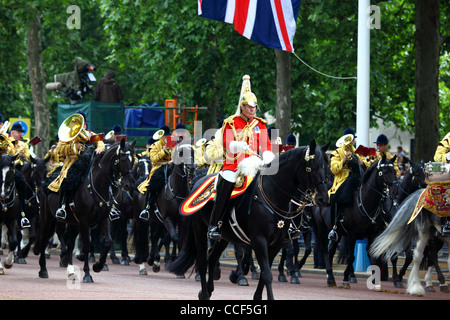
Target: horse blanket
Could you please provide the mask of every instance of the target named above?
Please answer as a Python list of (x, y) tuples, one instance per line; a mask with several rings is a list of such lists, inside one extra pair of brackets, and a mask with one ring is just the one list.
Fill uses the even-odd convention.
[[(180, 213), (185, 216), (190, 215), (198, 211), (207, 203), (212, 200), (214, 200), (216, 192), (215, 187), (215, 181), (218, 174), (217, 173), (211, 175), (187, 198), (183, 202), (180, 207)], [(245, 192), (248, 186), (250, 185), (254, 178), (251, 176), (238, 175), (235, 186), (230, 198), (231, 199), (235, 198)]]
[(450, 180), (446, 181), (426, 181), (428, 185), (427, 186), (420, 196), (417, 202), (413, 213), (410, 219), (407, 224), (411, 223), (417, 216), (420, 211), (424, 208), (431, 212), (440, 217), (446, 217), (450, 216)]

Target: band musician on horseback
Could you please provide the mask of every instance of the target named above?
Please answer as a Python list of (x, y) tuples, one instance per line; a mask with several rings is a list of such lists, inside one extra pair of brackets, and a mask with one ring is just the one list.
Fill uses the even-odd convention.
[[(376, 143), (377, 155), (377, 157), (370, 163), (373, 163), (383, 158), (383, 155), (385, 155), (387, 159), (392, 159), (394, 156), (385, 150), (387, 150), (388, 143), (388, 139), (385, 134), (380, 134), (377, 138), (377, 140), (373, 143)], [(396, 177), (399, 179), (401, 175), (400, 168), (399, 170), (397, 159), (395, 159), (394, 164), (394, 169), (396, 173)]]
[(243, 78), (242, 88), (237, 110), (235, 114), (225, 119), (221, 130), (225, 159), (223, 166), (217, 177), (216, 192), (216, 197), (210, 219), (208, 230), (208, 237), (213, 240), (218, 240), (222, 239), (221, 225), (227, 210), (229, 200), (237, 179), (238, 172), (238, 164), (245, 159), (256, 155), (261, 147), (264, 164), (272, 161), (274, 156), (271, 150), (271, 145), (267, 134), (266, 121), (256, 116), (257, 106), (257, 99), (250, 86), (250, 77), (246, 74)]
[[(446, 135), (439, 143), (435, 152), (434, 159), (434, 161), (439, 162), (446, 163), (450, 163), (450, 132), (446, 134)], [(441, 220), (441, 224), (442, 236), (450, 236), (450, 222), (448, 221), (448, 217), (442, 217)]]
[(7, 121), (0, 126), (0, 155), (5, 153), (13, 156), (18, 155), (18, 156), (15, 162), (16, 170), (14, 171), (15, 179), (15, 186), (19, 197), (21, 217), (22, 215), (21, 224), (22, 229), (30, 227), (30, 222), (26, 217), (24, 212), (25, 204), (25, 194), (26, 182), (22, 172), (20, 170), (24, 160), (27, 161), (30, 159), (30, 154), (27, 144), (20, 140), (24, 131), (22, 125), (18, 122), (14, 123), (9, 136), (7, 132), (10, 123)]
[(343, 135), (336, 143), (337, 149), (331, 153), (330, 169), (334, 176), (333, 184), (329, 192), (330, 201), (331, 205), (330, 210), (331, 221), (333, 227), (328, 236), (328, 239), (334, 242), (338, 241), (337, 227), (337, 223), (342, 205), (353, 202), (353, 191), (357, 189), (359, 178), (361, 175), (370, 165), (362, 155), (356, 154), (355, 143), (355, 133), (350, 127), (344, 130)]
[[(67, 216), (66, 209), (65, 211), (67, 197), (66, 193), (61, 186), (66, 177), (68, 172), (71, 167), (78, 159), (80, 155), (85, 149), (90, 140), (91, 135), (92, 136), (96, 134), (87, 130), (86, 117), (83, 111), (78, 111), (72, 116), (68, 117), (65, 121), (71, 121), (67, 124), (70, 131), (67, 137), (62, 137), (58, 131), (59, 141), (55, 151), (59, 156), (65, 158), (59, 175), (49, 184), (48, 189), (56, 193), (59, 193), (59, 207), (55, 214), (55, 217), (60, 220), (65, 220)], [(95, 151), (98, 155), (105, 150), (105, 146), (102, 140), (95, 141)], [(63, 123), (60, 128), (63, 127)]]
[[(149, 148), (150, 160), (152, 164), (152, 169), (147, 177), (138, 187), (139, 192), (146, 195), (145, 200), (145, 205), (139, 216), (139, 218), (146, 221), (150, 218), (150, 214), (149, 210), (151, 207), (157, 192), (156, 190), (148, 190), (152, 176), (154, 175), (155, 171), (164, 165), (168, 164), (172, 159), (172, 152), (173, 148), (169, 147), (167, 143), (167, 140), (170, 135), (170, 128), (165, 125), (153, 135), (153, 139), (156, 140)], [(159, 187), (156, 189), (160, 189)]]

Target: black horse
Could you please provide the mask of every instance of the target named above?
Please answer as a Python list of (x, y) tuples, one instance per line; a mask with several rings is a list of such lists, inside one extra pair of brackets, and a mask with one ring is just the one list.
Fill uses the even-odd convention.
[[(320, 206), (326, 206), (329, 200), (326, 186), (325, 177), (328, 161), (325, 151), (329, 147), (320, 148), (313, 139), (310, 145), (289, 150), (278, 157), (269, 165), (264, 166), (243, 195), (230, 201), (228, 219), (222, 224), (223, 239), (215, 242), (208, 258), (207, 253), (208, 249), (207, 228), (212, 207), (212, 202), (207, 203), (200, 211), (184, 220), (188, 226), (183, 226), (185, 233), (182, 243), (182, 249), (177, 259), (166, 267), (169, 271), (177, 274), (186, 272), (196, 259), (202, 289), (199, 294), (199, 299), (209, 299), (214, 289), (213, 276), (211, 272), (207, 283), (206, 278), (207, 268), (213, 270), (221, 254), (229, 242), (252, 246), (261, 270), (260, 279), (253, 299), (262, 299), (262, 290), (266, 287), (268, 299), (273, 299), (271, 264), (282, 246), (288, 239), (288, 233), (289, 223), (284, 223), (293, 213), (288, 211), (290, 202), (299, 189), (303, 196), (296, 202), (314, 202)], [(202, 183), (205, 178), (199, 180), (194, 190)]]
[(0, 156), (0, 227), (4, 224), (8, 229), (7, 234), (9, 246), (9, 253), (5, 260), (0, 262), (0, 275), (4, 273), (3, 267), (9, 269), (13, 266), (14, 260), (14, 252), (18, 245), (17, 232), (18, 234), (18, 221), (21, 217), (20, 212), (20, 205), (15, 182), (15, 170), (14, 162), (17, 157), (5, 153)]
[[(353, 203), (342, 205), (337, 231), (340, 237), (344, 236), (348, 252), (347, 266), (344, 272), (343, 287), (350, 288), (350, 277), (354, 275), (353, 263), (355, 259), (354, 252), (356, 241), (368, 238), (368, 248), (375, 237), (383, 231), (391, 217), (383, 208), (386, 207), (385, 200), (391, 199), (391, 193), (396, 194), (398, 186), (395, 171), (393, 166), (396, 156), (391, 159), (387, 159), (384, 155), (382, 159), (377, 161), (368, 168), (360, 178), (359, 186), (353, 195)], [(335, 245), (329, 252), (328, 245), (328, 234), (332, 227), (330, 219), (330, 207), (325, 208), (314, 208), (313, 214), (315, 227), (319, 244), (318, 248), (320, 252), (324, 257), (326, 268), (328, 286), (332, 287), (336, 286), (335, 280), (332, 269), (332, 263), (336, 248)], [(388, 209), (393, 206), (387, 205)]]
[[(22, 248), (20, 245), (20, 239), (19, 240), (19, 244), (17, 252), (17, 264), (25, 264), (26, 262), (25, 258), (27, 257), (30, 249), (36, 239), (39, 228), (39, 223), (40, 205), (39, 194), (43, 192), (42, 187), (46, 178), (47, 168), (47, 164), (50, 158), (44, 159), (31, 157), (29, 161), (25, 163), (21, 169), (26, 182), (26, 186), (24, 194), (25, 197), (24, 202), (25, 205), (24, 210), (26, 216), (30, 222), (29, 235), (28, 243)], [(19, 239), (21, 237), (21, 233), (19, 231)]]
[[(162, 226), (168, 231), (175, 250), (178, 244), (178, 235), (177, 228), (180, 222), (179, 207), (182, 201), (186, 198), (190, 191), (190, 181), (193, 179), (196, 167), (194, 157), (194, 150), (191, 144), (181, 143), (175, 147), (173, 154), (172, 164), (158, 169), (154, 174), (154, 176), (160, 175), (164, 177), (163, 189), (157, 195), (155, 201), (156, 206), (150, 217), (150, 221), (143, 221), (139, 218), (139, 214), (144, 207), (145, 196), (137, 192), (134, 193), (135, 216), (136, 230), (135, 234), (136, 250), (135, 263), (140, 264), (142, 269), (142, 263), (146, 260), (151, 265), (154, 272), (158, 272), (160, 269), (159, 241), (164, 237), (165, 233)], [(151, 246), (150, 256), (148, 252), (149, 227), (151, 224), (151, 232), (150, 234)]]
[[(82, 252), (84, 256), (84, 274), (83, 282), (93, 282), (89, 269), (89, 262), (90, 228), (97, 225), (100, 227), (104, 237), (100, 260), (93, 265), (94, 272), (100, 272), (105, 265), (107, 253), (109, 252), (112, 242), (110, 231), (109, 215), (112, 205), (112, 195), (110, 191), (111, 184), (120, 179), (121, 187), (126, 191), (131, 189), (134, 183), (134, 179), (132, 175), (132, 168), (134, 160), (134, 151), (135, 140), (131, 145), (123, 140), (118, 144), (113, 146), (103, 154), (97, 155), (93, 154), (86, 175), (72, 196), (73, 205), (67, 208), (67, 217), (64, 221), (66, 225), (68, 234), (68, 252), (72, 254), (75, 244), (75, 240), (79, 232), (82, 243)], [(33, 253), (40, 256), (39, 262), (40, 266), (39, 277), (44, 278), (48, 277), (46, 266), (44, 249), (54, 229), (55, 220), (55, 213), (58, 208), (58, 194), (50, 191), (43, 206), (45, 208), (42, 212), (40, 222), (41, 228), (39, 238), (35, 245)], [(76, 277), (72, 263), (72, 255), (70, 255), (68, 268), (69, 278)], [(86, 149), (93, 148), (89, 145)]]

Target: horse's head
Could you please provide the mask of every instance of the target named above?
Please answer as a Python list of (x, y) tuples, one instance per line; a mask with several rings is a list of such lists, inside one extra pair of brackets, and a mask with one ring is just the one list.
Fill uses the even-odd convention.
[(419, 162), (415, 163), (410, 162), (411, 165), (410, 168), (405, 175), (404, 180), (405, 180), (413, 185), (418, 189), (423, 188), (425, 188), (427, 185), (425, 181), (426, 177), (423, 163)]
[(137, 179), (143, 176), (148, 176), (151, 170), (152, 166), (150, 159), (146, 156), (144, 156), (139, 158), (137, 163), (133, 167), (133, 175), (136, 181)]
[(175, 166), (179, 166), (182, 168), (183, 174), (187, 176), (189, 182), (193, 179), (197, 166), (195, 162), (195, 151), (192, 145), (187, 143), (180, 144), (177, 145), (173, 154), (173, 162)]
[(135, 182), (132, 172), (134, 162), (135, 148), (136, 139), (131, 144), (126, 142), (124, 138), (117, 146), (117, 148), (113, 148), (111, 149), (115, 154), (113, 158), (114, 160), (112, 164), (113, 172), (116, 179), (120, 177), (120, 182), (121, 186), (124, 191), (130, 191)]
[(46, 178), (47, 170), (47, 163), (49, 162), (50, 158), (51, 157), (49, 157), (45, 159), (35, 158), (32, 156), (30, 157), (31, 167), (31, 172), (35, 186), (35, 187), (39, 187)]
[(396, 159), (396, 154), (392, 159), (388, 159), (384, 154), (382, 158), (372, 165), (376, 167), (378, 173), (375, 178), (377, 187), (385, 192), (388, 192), (392, 198), (397, 199), (399, 194), (398, 181), (396, 176), (396, 172), (394, 168), (394, 163)]
[(15, 184), (15, 169), (14, 162), (18, 155), (14, 156), (5, 153), (1, 155), (0, 160), (0, 200), (6, 200), (9, 196), (14, 190)]
[(328, 206), (329, 200), (326, 175), (328, 171), (328, 158), (325, 152), (328, 148), (330, 144), (329, 143), (323, 147), (317, 146), (315, 140), (312, 140), (309, 146), (305, 151), (304, 162), (304, 170), (297, 171), (299, 181), (304, 181), (304, 184), (307, 189), (308, 193), (312, 194), (312, 199), (318, 207)]

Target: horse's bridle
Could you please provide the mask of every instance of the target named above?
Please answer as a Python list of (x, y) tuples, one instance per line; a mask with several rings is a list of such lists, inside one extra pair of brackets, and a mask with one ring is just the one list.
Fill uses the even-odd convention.
[[(184, 197), (178, 196), (178, 192), (180, 188), (177, 189), (176, 193), (174, 193), (174, 189), (171, 185), (171, 181), (170, 177), (166, 179), (166, 181), (164, 191), (164, 195), (166, 200), (170, 201), (174, 199), (178, 199), (183, 200), (188, 196)], [(188, 173), (187, 172), (187, 166), (185, 162), (182, 162), (182, 172), (179, 172), (175, 169), (179, 166), (174, 166), (174, 170), (173, 170), (171, 175), (175, 173), (175, 174), (179, 176), (186, 181), (187, 190), (189, 190), (190, 182), (190, 178)], [(172, 194), (173, 198), (168, 198), (168, 191)], [(190, 160), (193, 164), (194, 163), (194, 159), (191, 155)]]
[[(283, 218), (288, 219), (293, 219), (303, 212), (304, 208), (307, 206), (312, 206), (314, 202), (315, 196), (317, 191), (316, 187), (321, 184), (326, 184), (325, 180), (321, 181), (315, 185), (314, 184), (314, 189), (311, 189), (312, 182), (311, 173), (312, 171), (311, 166), (308, 166), (310, 160), (314, 160), (316, 155), (309, 155), (310, 149), (308, 146), (305, 155), (306, 166), (305, 171), (309, 182), (305, 191), (301, 190), (300, 187), (297, 187), (293, 194), (289, 194), (279, 186), (271, 179), (270, 175), (264, 175), (262, 172), (259, 178), (259, 182), (258, 187), (263, 198), (266, 203), (271, 210), (272, 211)], [(274, 205), (267, 195), (265, 193), (263, 188), (262, 179), (263, 177), (267, 177), (278, 190), (288, 198), (295, 201), (294, 202), (299, 207), (293, 211), (286, 211)], [(301, 195), (300, 199), (297, 197), (298, 191)], [(316, 190), (315, 193), (311, 190)], [(257, 196), (255, 194), (255, 201)], [(265, 169), (263, 166), (263, 170)]]
[[(360, 184), (359, 189), (357, 193), (357, 205), (360, 212), (370, 220), (372, 224), (375, 224), (377, 218), (381, 212), (386, 213), (382, 208), (382, 204), (388, 199), (395, 201), (391, 197), (389, 193), (389, 186), (394, 184), (394, 181), (389, 185), (385, 181), (383, 173), (380, 169), (387, 166), (394, 168), (392, 163), (385, 164), (387, 163), (381, 163), (381, 160), (379, 160), (377, 166), (378, 176), (382, 178), (383, 183), (382, 188), (382, 192), (372, 186), (367, 182), (368, 187), (377, 194), (381, 196), (381, 200), (376, 209), (373, 218), (364, 206), (362, 199), (362, 181)], [(382, 219), (386, 227), (388, 224), (386, 220)], [(376, 179), (377, 187), (378, 185), (378, 179)]]

